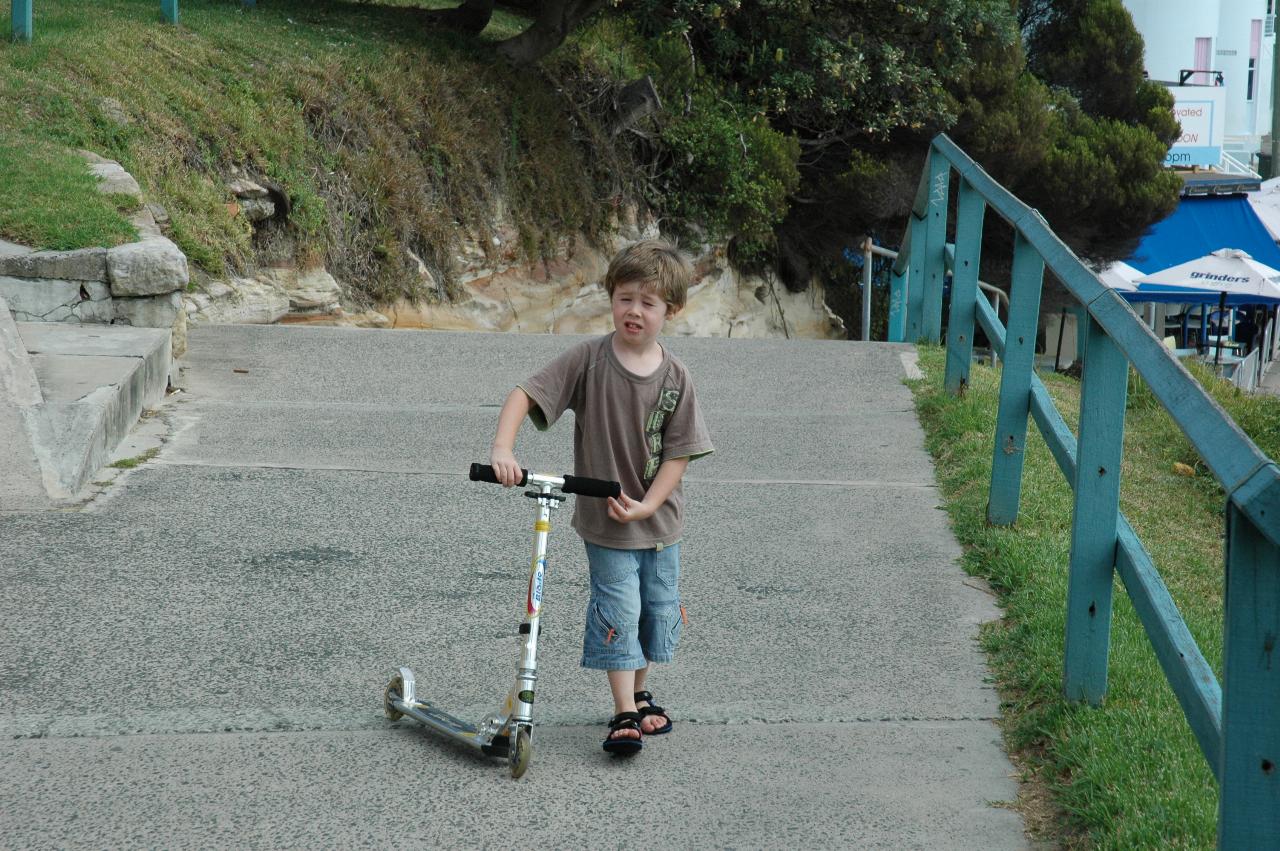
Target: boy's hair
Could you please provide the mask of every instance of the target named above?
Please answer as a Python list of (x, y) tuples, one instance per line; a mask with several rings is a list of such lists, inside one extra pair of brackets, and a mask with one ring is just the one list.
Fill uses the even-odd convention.
[(675, 246), (660, 240), (646, 240), (631, 244), (617, 253), (609, 265), (603, 284), (610, 298), (619, 285), (638, 282), (646, 289), (654, 289), (671, 308), (679, 310), (685, 306), (688, 290), (693, 274), (691, 264)]

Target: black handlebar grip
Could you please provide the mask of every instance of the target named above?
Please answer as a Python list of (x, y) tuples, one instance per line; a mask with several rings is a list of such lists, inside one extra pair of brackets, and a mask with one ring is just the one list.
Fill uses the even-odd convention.
[(585, 477), (578, 477), (567, 474), (563, 476), (565, 483), (561, 490), (566, 493), (602, 498), (612, 497), (617, 498), (621, 495), (620, 483), (614, 481), (602, 480)]
[[(472, 463), (470, 466), (469, 479), (472, 481), (482, 481), (496, 484), (500, 484), (490, 464)], [(517, 484), (522, 487), (527, 482), (528, 476), (528, 469), (522, 469), (522, 474), (521, 479)]]

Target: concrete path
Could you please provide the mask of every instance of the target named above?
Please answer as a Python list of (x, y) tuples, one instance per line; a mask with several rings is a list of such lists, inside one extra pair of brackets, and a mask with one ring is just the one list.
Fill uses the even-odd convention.
[[(498, 406), (515, 382), (567, 345), (563, 337), (228, 326), (193, 331), (184, 393), (165, 406), (174, 434), (158, 458), (122, 478), (80, 512), (0, 514), (0, 832), (5, 846), (110, 847), (467, 847), (1026, 848), (1020, 817), (999, 805), (1018, 794), (993, 721), (999, 708), (975, 640), (978, 624), (997, 615), (990, 597), (962, 574), (903, 378), (910, 347), (857, 343), (668, 339), (693, 372), (719, 452), (691, 466), (682, 594), (691, 616), (676, 664), (655, 673), (651, 685), (678, 722), (673, 736), (651, 738), (636, 761), (611, 761), (598, 748), (610, 707), (601, 675), (577, 668), (586, 591), (585, 557), (563, 511), (554, 516), (533, 765), (523, 781), (405, 721), (392, 725), (381, 716), (381, 690), (396, 665), (413, 666), (421, 692), (468, 719), (489, 712), (510, 682), (528, 553), (531, 503), (514, 492), (465, 480), (467, 463), (485, 458)], [(570, 469), (572, 428), (567, 421), (547, 435), (523, 428), (519, 456), (526, 466), (552, 473)]]
[(1271, 363), (1271, 368), (1268, 369), (1258, 387), (1258, 391), (1274, 395), (1280, 395), (1280, 368)]

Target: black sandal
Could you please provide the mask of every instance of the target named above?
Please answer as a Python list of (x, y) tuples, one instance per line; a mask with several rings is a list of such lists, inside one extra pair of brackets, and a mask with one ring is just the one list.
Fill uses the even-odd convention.
[(669, 733), (674, 725), (665, 709), (655, 704), (652, 694), (648, 691), (639, 691), (634, 694), (635, 703), (648, 702), (648, 706), (638, 708), (638, 712), (641, 718), (652, 716), (660, 716), (667, 719), (666, 724), (659, 728), (651, 731), (646, 735), (659, 735)]
[[(640, 723), (642, 716), (639, 712), (622, 712), (611, 718), (608, 724), (610, 732), (602, 744), (603, 749), (610, 754), (617, 756), (632, 756), (640, 751), (643, 746), (643, 733)], [(614, 733), (620, 730), (634, 730), (640, 735), (636, 738), (613, 738)]]

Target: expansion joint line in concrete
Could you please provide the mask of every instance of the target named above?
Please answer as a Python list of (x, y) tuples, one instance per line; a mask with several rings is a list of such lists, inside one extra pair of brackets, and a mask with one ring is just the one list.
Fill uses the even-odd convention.
[[(362, 715), (301, 723), (292, 717), (277, 716), (253, 718), (195, 719), (189, 726), (174, 722), (173, 713), (167, 713), (165, 719), (136, 716), (105, 721), (97, 716), (78, 719), (61, 717), (55, 723), (40, 717), (16, 717), (0, 722), (0, 737), (13, 741), (43, 741), (140, 737), (246, 735), (292, 733), (359, 733), (382, 732), (398, 729), (422, 729), (411, 721), (389, 722), (377, 716)], [(999, 716), (923, 716), (763, 718), (698, 717), (678, 717), (678, 723), (708, 727), (764, 726), (892, 725), (998, 723)], [(604, 723), (604, 716), (567, 714), (534, 724), (536, 728), (596, 727)]]
[[(205, 460), (177, 458), (167, 458), (162, 456), (153, 460), (157, 466), (182, 466), (227, 469), (261, 469), (305, 472), (310, 471), (367, 473), (403, 476), (443, 476), (463, 479), (467, 474), (453, 471), (429, 470), (405, 471), (343, 465), (305, 465), (271, 462), (224, 462)], [(709, 486), (728, 485), (759, 485), (872, 488), (936, 489), (936, 483), (871, 480), (815, 480), (793, 479), (710, 479), (693, 476), (684, 478), (684, 483)]]

